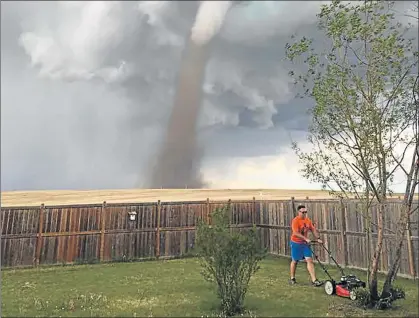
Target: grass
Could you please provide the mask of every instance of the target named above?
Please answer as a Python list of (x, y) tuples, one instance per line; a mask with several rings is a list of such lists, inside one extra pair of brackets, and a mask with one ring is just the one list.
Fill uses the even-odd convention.
[[(2, 271), (2, 317), (73, 316), (81, 317), (92, 316), (145, 317), (169, 316), (184, 317), (191, 316), (198, 317), (217, 316), (218, 301), (212, 285), (202, 279), (200, 272), (200, 267), (197, 259), (189, 258), (166, 261), (153, 261), (138, 263), (120, 263), (72, 266)], [(246, 299), (247, 316), (268, 317), (290, 317), (387, 316), (418, 317), (418, 287), (415, 281), (400, 278), (395, 284), (402, 285), (406, 292), (406, 299), (396, 302), (398, 308), (383, 312), (359, 310), (354, 307), (349, 299), (326, 295), (322, 287), (316, 288), (309, 285), (308, 276), (305, 265), (300, 265), (297, 271), (298, 285), (292, 286), (288, 285), (289, 259), (270, 256), (261, 263), (261, 268), (252, 279)], [(325, 279), (325, 275), (317, 265), (318, 278)], [(331, 274), (338, 277), (338, 273), (335, 268), (330, 267)], [(365, 272), (354, 271), (360, 277), (365, 278)]]

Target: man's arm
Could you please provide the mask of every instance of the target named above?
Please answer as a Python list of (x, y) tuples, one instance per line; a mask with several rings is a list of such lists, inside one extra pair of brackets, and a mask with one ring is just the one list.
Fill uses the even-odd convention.
[(311, 231), (313, 234), (316, 240), (320, 243), (322, 243), (322, 240), (320, 239), (320, 235), (316, 228), (310, 220), (310, 227)]
[(299, 233), (298, 222), (295, 220), (293, 220), (292, 223), (292, 234), (300, 238), (308, 243), (309, 241), (310, 243), (310, 240)]

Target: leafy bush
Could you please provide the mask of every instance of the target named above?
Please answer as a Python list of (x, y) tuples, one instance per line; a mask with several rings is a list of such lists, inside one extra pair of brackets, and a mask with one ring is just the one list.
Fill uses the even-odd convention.
[(404, 290), (400, 287), (393, 287), (391, 290), (389, 295), (382, 295), (378, 300), (372, 299), (369, 290), (365, 288), (359, 288), (354, 291), (356, 296), (356, 305), (361, 308), (366, 309), (370, 309), (375, 308), (373, 309), (383, 310), (392, 308), (392, 305), (394, 301), (405, 298), (405, 294)]
[(405, 299), (405, 292), (402, 287), (398, 287), (396, 286), (391, 289), (391, 297), (392, 301), (394, 301), (400, 299)]
[(371, 303), (372, 303), (369, 290), (366, 288), (358, 288), (354, 290), (356, 297), (356, 298), (355, 302), (358, 307), (366, 309), (366, 308), (371, 307)]
[(393, 302), (399, 299), (403, 299), (405, 298), (405, 294), (404, 290), (400, 287), (392, 287), (388, 295), (384, 295), (382, 294), (380, 298), (375, 304), (375, 308), (381, 310), (393, 308), (392, 307)]
[(266, 250), (261, 248), (260, 239), (255, 226), (250, 229), (246, 229), (240, 232), (240, 229), (233, 229), (229, 227), (229, 221), (230, 205), (223, 208), (215, 210), (211, 215), (212, 221), (212, 226), (203, 222), (199, 222), (196, 237), (196, 245), (198, 257), (200, 258), (203, 269), (201, 273), (206, 280), (210, 282), (216, 283), (218, 296), (221, 301), (221, 310), (224, 315), (230, 316), (244, 312), (244, 301), (248, 286), (251, 277), (259, 268), (258, 263), (267, 255)]

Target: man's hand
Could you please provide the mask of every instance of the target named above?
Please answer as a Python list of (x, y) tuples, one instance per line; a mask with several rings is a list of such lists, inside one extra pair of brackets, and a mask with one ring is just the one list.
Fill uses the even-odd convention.
[(324, 242), (319, 238), (318, 240), (317, 238), (317, 242), (321, 244)]

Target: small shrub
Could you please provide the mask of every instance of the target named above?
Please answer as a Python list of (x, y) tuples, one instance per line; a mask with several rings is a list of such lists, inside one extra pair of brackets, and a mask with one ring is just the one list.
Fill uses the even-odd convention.
[(372, 302), (371, 299), (369, 290), (365, 288), (358, 288), (354, 290), (356, 297), (356, 298), (355, 302), (356, 306), (364, 309), (371, 307)]
[(404, 292), (403, 288), (399, 287), (396, 286), (391, 289), (391, 297), (392, 301), (395, 301), (401, 299), (405, 299), (405, 290)]
[(365, 288), (359, 288), (355, 290), (356, 298), (356, 306), (365, 309), (372, 309), (383, 310), (392, 308), (392, 305), (394, 301), (405, 298), (405, 294), (404, 290), (400, 287), (393, 287), (390, 291), (390, 295), (383, 295), (377, 300), (372, 299), (369, 290)]
[(229, 228), (229, 219), (230, 205), (226, 207), (217, 209), (211, 214), (212, 222), (211, 226), (203, 222), (199, 222), (196, 237), (196, 243), (197, 253), (200, 259), (203, 269), (201, 273), (206, 280), (210, 282), (216, 283), (218, 296), (221, 301), (221, 306), (222, 314), (228, 316), (243, 313), (244, 309), (244, 301), (250, 279), (255, 272), (259, 269), (258, 263), (266, 256), (266, 250), (261, 248), (260, 239), (255, 227), (241, 231)]
[(380, 299), (376, 302), (375, 307), (376, 309), (383, 310), (392, 308), (393, 302), (400, 299), (404, 299), (405, 298), (405, 294), (404, 290), (400, 287), (392, 287), (388, 295), (381, 295)]

